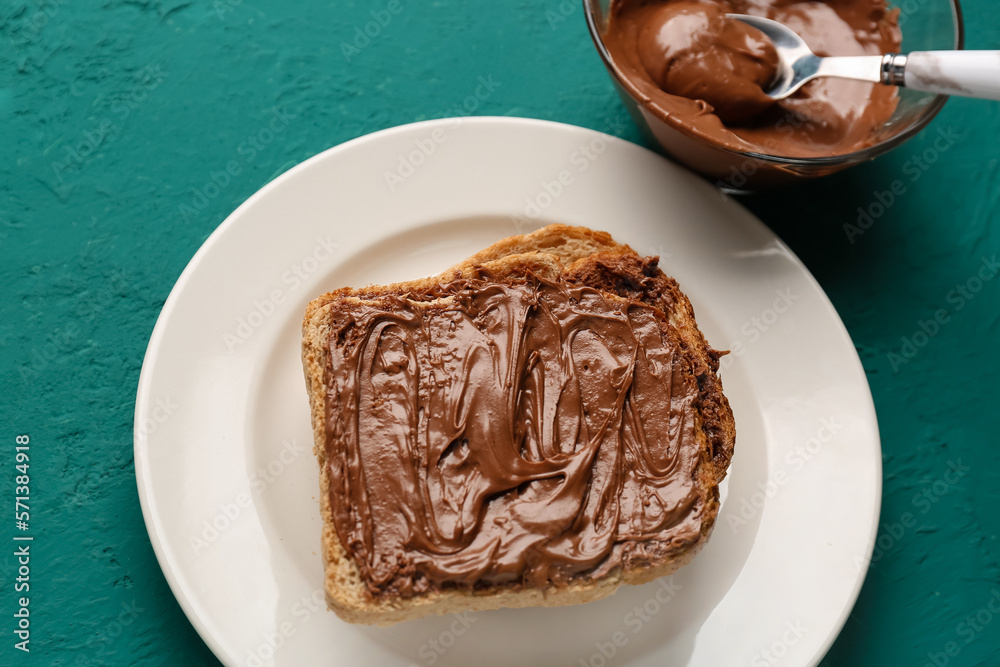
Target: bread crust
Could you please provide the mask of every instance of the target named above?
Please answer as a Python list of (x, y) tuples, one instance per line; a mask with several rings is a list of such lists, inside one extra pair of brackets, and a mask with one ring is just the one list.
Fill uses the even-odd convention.
[[(718, 484), (724, 477), (732, 456), (735, 439), (735, 425), (717, 373), (720, 354), (708, 346), (697, 326), (692, 306), (675, 282), (656, 267), (657, 258), (642, 258), (627, 245), (616, 243), (609, 234), (567, 225), (550, 225), (530, 234), (506, 238), (436, 276), (383, 286), (341, 289), (319, 296), (308, 305), (303, 321), (302, 361), (310, 401), (315, 453), (319, 463), (324, 584), (328, 606), (347, 622), (385, 626), (430, 615), (503, 608), (573, 605), (602, 598), (614, 593), (621, 584), (642, 584), (672, 573), (692, 559), (710, 536), (718, 511)], [(356, 565), (339, 540), (332, 517), (326, 447), (326, 393), (324, 380), (331, 329), (329, 310), (344, 300), (371, 300), (390, 295), (418, 295), (457, 278), (469, 277), (484, 268), (498, 280), (522, 278), (529, 272), (546, 279), (562, 278), (658, 308), (675, 328), (698, 381), (699, 399), (696, 403), (697, 440), (702, 456), (694, 475), (703, 505), (701, 530), (696, 540), (675, 545), (657, 566), (632, 569), (618, 568), (603, 577), (541, 588), (501, 586), (473, 590), (443, 589), (408, 598), (369, 595)], [(637, 266), (644, 280), (622, 279), (634, 275)]]

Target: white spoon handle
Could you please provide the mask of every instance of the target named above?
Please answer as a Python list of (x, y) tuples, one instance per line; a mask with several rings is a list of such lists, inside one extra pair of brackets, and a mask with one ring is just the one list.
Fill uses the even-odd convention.
[(906, 56), (904, 87), (927, 92), (995, 100), (1000, 100), (1000, 51), (987, 51), (938, 51), (912, 52)]

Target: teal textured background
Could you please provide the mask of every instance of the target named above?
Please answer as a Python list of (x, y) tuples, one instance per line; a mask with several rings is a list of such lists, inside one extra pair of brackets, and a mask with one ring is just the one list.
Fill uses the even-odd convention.
[[(174, 600), (154, 557), (139, 509), (132, 457), (132, 419), (137, 381), (148, 337), (171, 286), (202, 242), (232, 210), (273, 177), (324, 149), (369, 132), (422, 119), (467, 113), (553, 119), (638, 139), (588, 38), (579, 2), (477, 2), (400, 0), (400, 10), (363, 49), (345, 56), (342, 48), (385, 2), (222, 0), (216, 2), (16, 0), (0, 6), (0, 336), (2, 507), (12, 513), (14, 436), (26, 432), (32, 438), (32, 651), (29, 657), (13, 649), (13, 548), (0, 551), (3, 585), (0, 663), (52, 665), (131, 664), (217, 664)], [(871, 383), (884, 443), (884, 493), (880, 546), (857, 605), (825, 665), (923, 665), (954, 641), (961, 652), (947, 661), (955, 665), (1000, 665), (1000, 617), (985, 625), (967, 625), (1000, 588), (1000, 463), (997, 377), (1000, 373), (1000, 280), (967, 283), (1000, 249), (1000, 105), (954, 98), (928, 130), (888, 156), (826, 180), (743, 200), (799, 254), (827, 291), (853, 337)], [(1000, 48), (1000, 23), (992, 0), (964, 0), (969, 48)], [(844, 231), (896, 181), (906, 189), (859, 237)], [(492, 77), (496, 89), (473, 109), (461, 109), (481, 77)], [(946, 311), (934, 336), (917, 335), (940, 308)], [(941, 130), (960, 137), (943, 152), (933, 148)], [(288, 122), (273, 135), (260, 132), (277, 112)], [(228, 180), (217, 175), (232, 161), (240, 173)], [(963, 473), (944, 482), (951, 465)], [(968, 284), (968, 299), (952, 290)], [(932, 165), (914, 168), (921, 155)]]

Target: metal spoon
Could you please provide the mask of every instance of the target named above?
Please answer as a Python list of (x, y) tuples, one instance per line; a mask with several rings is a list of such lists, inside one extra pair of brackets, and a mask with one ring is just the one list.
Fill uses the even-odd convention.
[(779, 57), (779, 64), (775, 80), (766, 94), (776, 100), (784, 99), (814, 78), (826, 76), (893, 85), (933, 93), (1000, 100), (1000, 51), (930, 51), (872, 56), (820, 57), (814, 54), (798, 34), (784, 25), (771, 19), (741, 14), (727, 14), (728, 18), (740, 21), (761, 31), (774, 43)]

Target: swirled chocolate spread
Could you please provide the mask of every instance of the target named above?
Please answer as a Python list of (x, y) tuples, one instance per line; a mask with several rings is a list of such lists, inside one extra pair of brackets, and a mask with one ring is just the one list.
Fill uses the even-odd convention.
[(764, 93), (776, 73), (777, 55), (769, 39), (754, 28), (726, 17), (727, 13), (758, 15), (781, 22), (800, 35), (811, 49), (819, 56), (874, 55), (900, 51), (901, 39), (896, 10), (889, 10), (882, 0), (613, 0), (603, 41), (628, 90), (648, 110), (714, 144), (734, 150), (747, 150), (790, 157), (821, 157), (851, 152), (875, 144), (877, 133), (895, 111), (898, 99), (894, 87), (832, 78), (818, 78), (787, 99), (773, 103)]
[(565, 280), (549, 281), (530, 275), (522, 280), (496, 282), (485, 276), (460, 279), (424, 293), (347, 300), (333, 313), (326, 378), (326, 439), (330, 508), (339, 539), (356, 563), (369, 594), (407, 597), (444, 588), (475, 589), (497, 585), (541, 587), (600, 577), (615, 569), (656, 565), (702, 536), (706, 504), (695, 479), (699, 460), (711, 465), (712, 450), (699, 435), (712, 427), (698, 415), (699, 381), (678, 334), (663, 311), (635, 300)]

